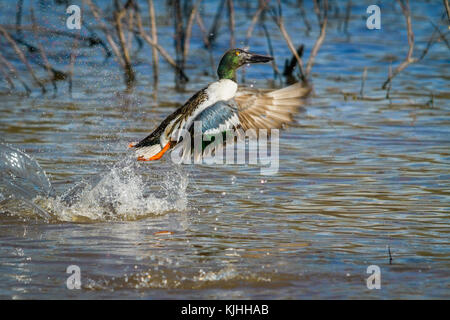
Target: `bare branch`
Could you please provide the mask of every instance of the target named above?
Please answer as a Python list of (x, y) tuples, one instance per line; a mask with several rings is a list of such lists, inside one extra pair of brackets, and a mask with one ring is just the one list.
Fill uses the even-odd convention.
[(104, 22), (102, 21), (101, 16), (101, 10), (96, 6), (95, 6), (91, 0), (83, 0), (87, 3), (100, 27), (104, 33), (106, 38), (116, 57), (119, 63), (122, 67), (125, 67), (125, 62), (122, 57), (120, 53), (119, 49), (112, 36)]
[(73, 41), (73, 43), (70, 57), (69, 70), (68, 72), (69, 76), (69, 89), (70, 95), (72, 92), (72, 83), (74, 72), (74, 67), (76, 55), (76, 51), (78, 46), (78, 38), (75, 37)]
[(155, 47), (164, 59), (176, 70), (182, 74), (186, 81), (189, 79), (185, 74), (183, 70), (179, 70), (179, 68), (176, 63), (173, 59), (162, 46), (161, 46), (148, 35), (145, 31), (142, 24), (142, 19), (138, 11), (137, 13), (137, 22), (140, 36), (151, 46)]
[(0, 63), (4, 64), (14, 76), (23, 86), (28, 94), (32, 92), (31, 91), (27, 84), (25, 82), (20, 76), (19, 72), (17, 70), (0, 52)]
[(220, 0), (220, 4), (219, 5), (215, 16), (214, 21), (209, 33), (208, 34), (208, 39), (210, 44), (212, 45), (214, 42), (218, 32), (219, 26), (220, 28), (220, 23), (222, 15), (222, 13), (225, 3), (228, 0)]
[(304, 21), (306, 28), (306, 34), (308, 35), (311, 30), (312, 29), (308, 19), (307, 20), (307, 15), (304, 7), (303, 0), (298, 0), (298, 5), (300, 9), (300, 13)]
[(209, 41), (208, 35), (199, 11), (197, 11), (196, 18), (197, 23), (202, 33), (202, 38), (205, 46), (208, 50), (210, 59), (210, 64), (212, 69), (212, 73), (213, 75), (216, 71), (213, 53), (212, 50), (212, 46), (210, 42)]
[[(263, 29), (266, 37), (269, 49), (269, 52), (272, 57), (274, 57), (274, 53), (271, 40), (270, 37), (270, 35), (265, 24), (263, 22), (262, 27)], [(281, 80), (281, 74), (277, 66), (275, 59), (273, 59), (272, 62), (272, 66), (274, 73), (274, 78), (275, 80), (278, 76)]]
[(449, 22), (450, 24), (450, 6), (448, 0), (443, 0), (447, 15)]
[(233, 0), (227, 0), (227, 4), (229, 21), (230, 39), (230, 48), (234, 48), (235, 46), (235, 38), (234, 34), (235, 24), (234, 9), (234, 5)]
[(16, 33), (19, 38), (23, 37), (22, 36), (22, 32), (21, 25), (22, 21), (23, 5), (23, 0), (18, 0), (17, 2), (16, 21)]
[(350, 19), (352, 3), (351, 0), (349, 0), (347, 1), (345, 17), (344, 28), (343, 28), (345, 33), (348, 34), (348, 30), (349, 20)]
[(320, 28), (320, 33), (313, 47), (309, 56), (306, 68), (305, 75), (306, 78), (309, 78), (314, 61), (317, 54), (325, 38), (326, 34), (326, 30), (328, 18), (328, 1), (326, 0), (323, 1), (323, 16), (319, 13), (321, 13), (317, 0), (314, 0), (314, 6), (316, 10), (316, 13), (318, 17)]
[(254, 29), (254, 27), (258, 21), (263, 11), (266, 9), (267, 5), (270, 1), (270, 0), (264, 1), (266, 0), (261, 0), (260, 3), (258, 10), (257, 10), (252, 18), (249, 28), (247, 29), (245, 43), (244, 41), (245, 46), (248, 46), (249, 41)]
[(15, 88), (14, 82), (12, 80), (8, 74), (4, 69), (2, 64), (0, 62), (0, 72), (8, 83), (9, 87), (10, 85), (10, 90), (14, 90)]
[(126, 9), (120, 7), (118, 0), (115, 0), (115, 9), (113, 14), (114, 18), (115, 26), (121, 50), (121, 54), (124, 65), (123, 66), (125, 73), (126, 78), (125, 81), (127, 86), (130, 86), (135, 80), (135, 76), (133, 68), (132, 68), (130, 56), (126, 42), (126, 39), (123, 30), (122, 20), (126, 13)]
[(410, 7), (409, 4), (409, 0), (406, 0), (404, 4), (402, 0), (398, 0), (402, 9), (404, 15), (406, 20), (407, 28), (407, 32), (409, 48), (407, 56), (403, 62), (398, 66), (395, 69), (391, 75), (387, 79), (382, 86), (382, 89), (386, 89), (386, 87), (392, 80), (396, 76), (410, 64), (418, 61), (418, 59), (412, 57), (413, 52), (414, 48), (414, 34), (412, 30), (411, 17)]
[(448, 32), (445, 34), (442, 33), (438, 26), (436, 26), (430, 19), (430, 22), (438, 33), (439, 33), (439, 39), (440, 39), (446, 44), (447, 48), (449, 48), (450, 50), (450, 45), (448, 40), (446, 38), (446, 34), (448, 34)]
[[(150, 22), (151, 32), (151, 37), (155, 43), (158, 43), (157, 29), (156, 22), (155, 12), (153, 0), (148, 0), (148, 10)], [(158, 82), (159, 76), (159, 61), (157, 48), (155, 46), (151, 46), (152, 54), (153, 67), (153, 71), (154, 85), (156, 86)]]
[(299, 68), (300, 76), (303, 82), (307, 82), (307, 79), (304, 72), (303, 62), (301, 58), (298, 54), (287, 31), (286, 30), (284, 24), (284, 20), (282, 14), (281, 8), (281, 4), (280, 0), (278, 0), (278, 12), (276, 13), (272, 13), (272, 17), (273, 17), (275, 22), (279, 28), (291, 52), (295, 57), (297, 61)]
[[(39, 41), (38, 44), (38, 50), (41, 56), (44, 66), (48, 73), (51, 78), (51, 81), (56, 92), (57, 88), (56, 81), (65, 79), (68, 76), (64, 72), (54, 69), (51, 65), (48, 59), (43, 46)], [(34, 11), (32, 7), (31, 8), (31, 17), (33, 28), (33, 32), (35, 37), (36, 37), (37, 31), (37, 25), (35, 20)]]
[(7, 40), (9, 42), (21, 61), (22, 61), (31, 75), (34, 81), (40, 86), (43, 93), (47, 92), (46, 91), (45, 87), (42, 83), (37, 77), (28, 61), (22, 52), (17, 45), (17, 44), (11, 37), (7, 31), (1, 26), (0, 27), (0, 31)]
[(185, 40), (185, 31), (183, 27), (183, 16), (181, 10), (181, 0), (174, 0), (173, 3), (174, 16), (175, 40), (176, 61), (177, 67), (175, 74), (175, 80), (177, 89), (180, 85), (184, 84), (185, 80), (182, 76), (180, 70), (184, 70), (185, 58), (183, 52)]
[(187, 57), (189, 52), (190, 40), (192, 32), (193, 23), (195, 18), (197, 14), (198, 8), (201, 2), (201, 0), (197, 0), (194, 6), (191, 11), (186, 28), (186, 36), (184, 46), (184, 52), (183, 54), (185, 58)]

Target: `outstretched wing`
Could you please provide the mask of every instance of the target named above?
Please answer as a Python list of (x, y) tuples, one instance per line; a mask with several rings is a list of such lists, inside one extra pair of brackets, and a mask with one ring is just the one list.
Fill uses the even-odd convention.
[(244, 130), (253, 129), (269, 129), (281, 128), (292, 121), (293, 115), (303, 103), (301, 99), (307, 96), (311, 90), (311, 87), (306, 87), (299, 83), (296, 83), (292, 85), (278, 90), (272, 91), (244, 88), (238, 91), (236, 95), (235, 100), (238, 106), (238, 112), (239, 120)]
[(197, 122), (197, 126), (201, 121), (201, 131), (203, 135), (212, 135), (225, 132), (231, 129), (237, 129), (240, 125), (238, 113), (237, 111), (238, 107), (237, 103), (233, 99), (226, 101), (219, 101), (212, 105), (207, 108), (197, 115), (193, 121), (189, 129), (191, 136), (193, 136), (195, 123)]
[[(237, 110), (238, 106), (236, 102), (232, 99), (225, 101), (219, 101), (208, 107), (197, 115), (193, 120), (188, 130), (191, 137), (191, 146), (194, 146), (195, 135), (201, 132), (202, 136), (202, 154), (194, 154), (194, 158), (197, 159), (202, 155), (207, 156), (211, 155), (210, 152), (216, 152), (215, 148), (209, 149), (206, 148), (214, 142), (216, 147), (220, 148), (224, 147), (227, 139), (226, 133), (232, 130), (234, 136), (237, 131), (233, 131), (241, 127)], [(216, 142), (216, 137), (221, 135), (221, 139)], [(197, 128), (201, 124), (201, 131)], [(193, 153), (194, 148), (190, 149)], [(209, 152), (205, 153), (207, 149)]]

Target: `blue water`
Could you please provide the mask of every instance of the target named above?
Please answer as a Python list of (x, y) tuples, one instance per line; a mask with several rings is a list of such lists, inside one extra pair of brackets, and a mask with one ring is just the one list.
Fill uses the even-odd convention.
[[(194, 24), (189, 56), (185, 66), (190, 78), (184, 90), (176, 90), (172, 68), (160, 57), (160, 82), (154, 90), (150, 49), (147, 45), (132, 55), (138, 81), (130, 93), (125, 91), (122, 72), (113, 58), (105, 60), (104, 49), (79, 44), (74, 71), (72, 96), (68, 92), (67, 82), (59, 82), (56, 94), (48, 82), (45, 96), (36, 86), (28, 98), (19, 83), (11, 95), (6, 81), (0, 81), (0, 141), (5, 144), (1, 147), (0, 222), (0, 297), (5, 299), (108, 298), (242, 298), (246, 299), (351, 298), (403, 299), (408, 298), (449, 298), (449, 136), (449, 50), (444, 41), (436, 42), (423, 60), (408, 67), (393, 80), (389, 100), (381, 87), (387, 76), (390, 62), (394, 69), (406, 56), (408, 48), (404, 18), (396, 1), (381, 3), (382, 29), (370, 31), (365, 26), (367, 1), (353, 4), (347, 34), (342, 30), (342, 17), (347, 1), (336, 1), (341, 17), (335, 17), (336, 5), (331, 10), (327, 34), (312, 70), (314, 92), (289, 128), (281, 133), (279, 173), (263, 177), (257, 165), (210, 166), (206, 165), (173, 166), (168, 157), (156, 163), (136, 163), (126, 145), (147, 135), (155, 126), (196, 91), (215, 79), (198, 25)], [(416, 44), (414, 56), (420, 56), (434, 30), (430, 20), (445, 34), (447, 23), (442, 2), (413, 1), (411, 5)], [(283, 4), (284, 22), (295, 45), (305, 44), (305, 62), (319, 32), (311, 2), (304, 1), (312, 29), (309, 33), (293, 1)], [(42, 40), (55, 67), (67, 70), (72, 38), (41, 36), (37, 39), (29, 32), (25, 33), (32, 44)], [(64, 30), (65, 7), (46, 0), (33, 4), (38, 23)], [(156, 1), (159, 43), (174, 57), (172, 16), (163, 2)], [(262, 89), (280, 85), (270, 65), (253, 65), (245, 71), (245, 83)], [(292, 54), (269, 15), (266, 20), (279, 69)], [(256, 4), (252, 2), (248, 14), (243, 1), (236, 1), (236, 43), (241, 46)], [(212, 53), (216, 64), (229, 44), (228, 22), (225, 15)], [(262, 27), (256, 26), (249, 49), (267, 55), (267, 43)], [(81, 290), (68, 290), (66, 268), (75, 264), (81, 269)], [(0, 24), (14, 25), (16, 8), (12, 2), (0, 3)], [(381, 289), (368, 290), (366, 283), (370, 264), (381, 268)], [(200, 11), (207, 28), (212, 25), (218, 1), (204, 1)], [(33, 83), (1, 36), (0, 53), (12, 60), (28, 82)], [(96, 26), (87, 6), (81, 5), (85, 24)], [(17, 153), (23, 160), (14, 172), (7, 160)], [(29, 3), (25, 0), (23, 25), (30, 24)], [(359, 98), (363, 68), (367, 68), (363, 99)], [(97, 1), (107, 14), (109, 2)], [(34, 67), (40, 77), (46, 78), (45, 70)], [(147, 22), (147, 9), (145, 1), (141, 9)]]

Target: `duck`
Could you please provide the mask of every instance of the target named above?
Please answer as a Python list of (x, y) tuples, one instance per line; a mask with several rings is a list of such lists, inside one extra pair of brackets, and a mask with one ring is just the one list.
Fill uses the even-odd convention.
[(164, 119), (155, 130), (139, 142), (130, 143), (129, 147), (135, 150), (138, 161), (152, 161), (161, 159), (167, 151), (177, 146), (183, 139), (177, 132), (184, 130), (192, 132), (195, 121), (202, 121), (202, 134), (220, 131), (224, 133), (229, 130), (267, 129), (265, 130), (280, 129), (292, 122), (294, 114), (301, 105), (301, 99), (309, 94), (310, 88), (298, 82), (289, 86), (276, 90), (258, 89), (250, 87), (238, 86), (236, 78), (236, 71), (241, 67), (248, 64), (265, 63), (272, 61), (273, 57), (249, 52), (238, 48), (228, 50), (222, 57), (217, 70), (218, 80), (211, 83), (197, 92), (184, 104)]

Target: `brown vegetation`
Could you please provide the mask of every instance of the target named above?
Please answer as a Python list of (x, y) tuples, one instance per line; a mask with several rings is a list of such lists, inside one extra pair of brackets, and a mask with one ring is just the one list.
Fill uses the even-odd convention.
[[(305, 26), (306, 34), (317, 31), (317, 37), (312, 48), (306, 48), (304, 44), (294, 41), (300, 37), (289, 33), (283, 15), (284, 3), (280, 0), (260, 0), (256, 3), (243, 3), (236, 0), (219, 0), (209, 28), (205, 24), (203, 7), (205, 3), (201, 0), (169, 0), (165, 2), (168, 18), (172, 19), (175, 57), (158, 40), (158, 29), (157, 14), (153, 0), (144, 1), (128, 0), (112, 0), (109, 7), (101, 8), (91, 0), (83, 0), (84, 6), (82, 27), (87, 29), (91, 35), (82, 35), (79, 30), (56, 30), (37, 23), (32, 8), (23, 8), (23, 0), (18, 0), (15, 25), (0, 25), (0, 36), (8, 46), (9, 56), (0, 51), (0, 75), (7, 83), (11, 91), (20, 90), (15, 84), (19, 82), (28, 94), (33, 86), (39, 87), (44, 94), (47, 90), (46, 83), (51, 82), (56, 93), (58, 81), (68, 81), (70, 90), (76, 66), (77, 48), (88, 45), (94, 49), (99, 46), (104, 50), (106, 58), (112, 56), (117, 62), (123, 73), (123, 77), (127, 88), (131, 88), (138, 80), (135, 69), (135, 52), (131, 52), (136, 42), (140, 51), (145, 42), (149, 47), (148, 60), (153, 69), (153, 80), (156, 93), (160, 70), (160, 57), (173, 68), (176, 87), (181, 88), (189, 79), (186, 70), (186, 63), (189, 58), (193, 27), (197, 26), (201, 33), (201, 38), (209, 57), (212, 72), (215, 73), (215, 63), (213, 55), (213, 48), (221, 31), (228, 34), (230, 47), (236, 46), (236, 9), (244, 6), (247, 13), (249, 24), (243, 40), (245, 48), (250, 46), (255, 29), (260, 28), (265, 34), (269, 53), (279, 59), (272, 46), (272, 36), (268, 28), (278, 29), (293, 57), (283, 57), (285, 61), (284, 69), (282, 73), (273, 60), (274, 78), (286, 83), (292, 83), (298, 81), (309, 83), (313, 81), (313, 66), (321, 47), (326, 40), (327, 30), (334, 19), (339, 21), (335, 24), (348, 35), (348, 27), (353, 3), (349, 0), (340, 12), (336, 1), (328, 0), (314, 0), (312, 10), (305, 6), (305, 2), (301, 0), (288, 4), (291, 8), (297, 10)], [(437, 41), (449, 42), (436, 25), (435, 30), (422, 54), (414, 58), (414, 38), (409, 0), (398, 0), (406, 21), (409, 48), (405, 60), (390, 71), (382, 87), (387, 90), (388, 97), (392, 80), (409, 65), (423, 59), (432, 45)], [(52, 59), (42, 43), (36, 40), (43, 35), (72, 38), (72, 45), (67, 47), (70, 59), (66, 70), (59, 70), (52, 65)], [(34, 64), (46, 71), (48, 79), (42, 79), (34, 69)], [(32, 82), (20, 73), (19, 65), (24, 66)], [(367, 73), (365, 68), (360, 96), (363, 97), (364, 84)], [(24, 11), (31, 12), (30, 22), (23, 18)], [(310, 17), (315, 15), (317, 19), (317, 27), (310, 21)], [(41, 62), (29, 57), (38, 53)], [(448, 1), (444, 0), (443, 4), (448, 13)], [(221, 23), (224, 18), (228, 19), (228, 23)], [(31, 30), (34, 39), (28, 38)], [(101, 31), (101, 37), (96, 34), (96, 30)], [(245, 70), (241, 79), (245, 82)], [(303, 55), (308, 51), (307, 60)]]

